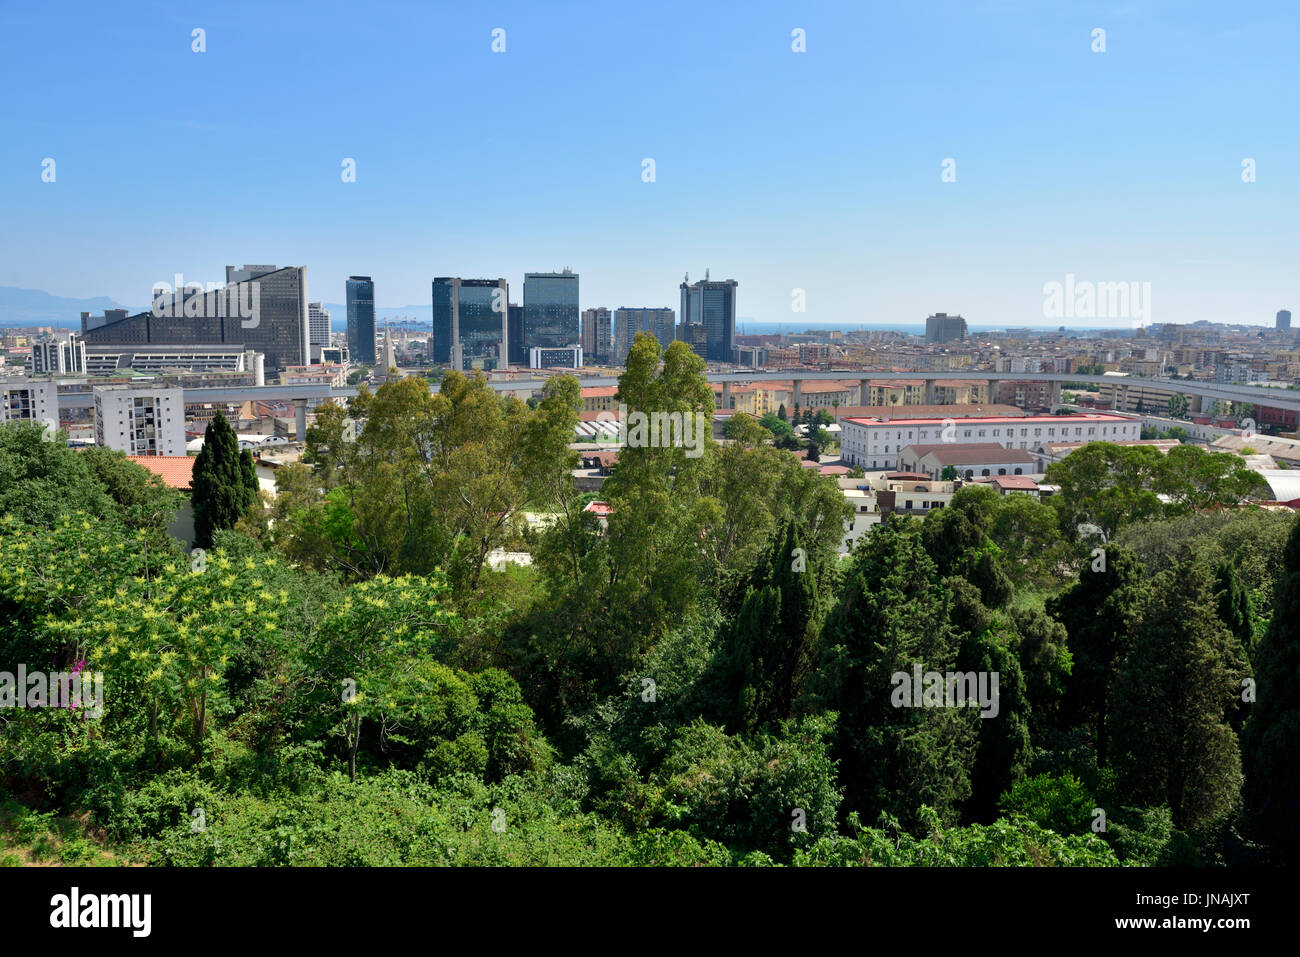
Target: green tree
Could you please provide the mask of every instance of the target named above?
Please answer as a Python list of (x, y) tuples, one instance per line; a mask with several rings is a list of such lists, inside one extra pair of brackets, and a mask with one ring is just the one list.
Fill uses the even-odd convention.
[(1256, 655), (1257, 696), (1244, 730), (1243, 745), (1246, 769), (1245, 802), (1251, 831), (1266, 843), (1279, 863), (1291, 863), (1300, 858), (1300, 765), (1295, 756), (1300, 753), (1300, 683), (1295, 679), (1300, 672), (1300, 523), (1294, 524), (1285, 549), (1282, 572), (1278, 580), (1273, 615)]
[(1047, 601), (1047, 611), (1064, 624), (1068, 634), (1073, 666), (1067, 689), (1066, 716), (1067, 722), (1088, 721), (1093, 727), (1098, 768), (1104, 766), (1108, 758), (1109, 715), (1114, 696), (1114, 683), (1132, 646), (1145, 603), (1147, 588), (1145, 569), (1131, 551), (1113, 545), (1098, 550), (1095, 558), (1081, 573), (1078, 581), (1064, 593)]
[(910, 680), (916, 665), (924, 672), (949, 672), (956, 662), (960, 639), (948, 621), (948, 590), (940, 583), (935, 565), (922, 546), (915, 523), (892, 518), (872, 532), (865, 546), (853, 552), (840, 596), (825, 625), (814, 701), (840, 715), (835, 751), (847, 810), (856, 810), (872, 821), (883, 812), (899, 817), (909, 828), (920, 825), (920, 807), (927, 804), (951, 821), (971, 794), (970, 771), (978, 742), (978, 712), (968, 708), (896, 706), (899, 673)]
[(1239, 645), (1217, 616), (1211, 577), (1203, 565), (1190, 558), (1176, 568), (1161, 574), (1152, 584), (1152, 600), (1115, 685), (1113, 763), (1117, 772), (1117, 784), (1125, 802), (1143, 806), (1169, 805), (1176, 828), (1201, 832), (1225, 820), (1238, 807), (1242, 777), (1237, 739), (1228, 721), (1249, 670)]
[(246, 465), (240, 453), (237, 436), (221, 412), (217, 412), (205, 432), (204, 445), (195, 462), (191, 484), (197, 546), (210, 549), (216, 531), (233, 528), (243, 514), (258, 499), (258, 488), (250, 456)]
[(819, 579), (826, 578), (825, 559), (815, 553), (810, 557), (794, 523), (788, 519), (765, 548), (749, 577), (739, 608), (727, 636), (727, 665), (735, 698), (736, 727), (749, 732), (794, 716), (794, 707), (815, 657), (816, 640), (820, 625)]

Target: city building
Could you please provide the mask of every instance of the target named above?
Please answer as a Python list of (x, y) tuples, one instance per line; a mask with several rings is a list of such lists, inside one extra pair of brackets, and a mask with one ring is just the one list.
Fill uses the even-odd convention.
[(98, 445), (120, 451), (128, 455), (186, 455), (184, 390), (179, 388), (108, 387), (94, 389), (95, 437)]
[(557, 347), (551, 347), (547, 348), (535, 346), (529, 350), (530, 361), (528, 366), (535, 369), (552, 368), (581, 368), (583, 364), (583, 351), (581, 346)]
[(126, 315), (124, 310), (109, 310), (102, 319), (82, 313), (83, 334), (88, 360), (98, 346), (171, 346), (182, 352), (198, 346), (262, 352), (269, 370), (311, 362), (310, 336), (305, 267), (245, 266), (239, 269), (227, 265), (227, 285), (204, 292), (197, 284), (155, 295), (151, 309), (134, 315)]
[(959, 315), (953, 316), (941, 312), (927, 317), (925, 339), (926, 343), (944, 343), (963, 340), (967, 338), (968, 331), (965, 319)]
[(647, 332), (654, 336), (665, 350), (676, 336), (674, 309), (667, 308), (639, 307), (635, 308), (621, 307), (614, 312), (612, 361), (617, 365), (624, 365), (633, 342), (638, 332)]
[(508, 285), (506, 279), (462, 279), (458, 277), (439, 277), (432, 280), (434, 361), (462, 370), (481, 369), (488, 372), (509, 365), (509, 344)]
[(31, 356), (27, 364), (28, 370), (32, 375), (52, 374), (60, 375), (75, 374), (84, 374), (86, 370), (86, 350), (84, 340), (74, 332), (65, 341), (52, 336), (43, 336), (32, 343)]
[(1073, 440), (1115, 442), (1140, 439), (1141, 421), (1135, 418), (1107, 413), (1087, 413), (1067, 416), (1049, 415), (991, 416), (956, 419), (952, 417), (849, 417), (841, 419), (841, 458), (846, 464), (867, 469), (897, 469), (901, 452), (909, 446), (919, 444), (967, 444), (994, 443), (1009, 448), (1027, 449), (1039, 458), (1035, 465), (1046, 466), (1047, 443)]
[(1289, 331), (1291, 327), (1291, 321), (1292, 315), (1290, 310), (1279, 310), (1276, 315), (1276, 330)]
[(508, 304), (508, 364), (512, 366), (524, 366), (527, 362), (527, 352), (524, 345), (523, 324), (523, 306), (518, 304)]
[(541, 273), (525, 273), (523, 297), (523, 331), (525, 348), (561, 348), (580, 344), (579, 275), (566, 268), (561, 272)]
[(581, 317), (581, 344), (585, 355), (595, 361), (608, 361), (612, 351), (611, 336), (611, 314), (609, 308), (597, 307), (583, 310)]
[(58, 391), (57, 383), (51, 381), (18, 380), (11, 383), (0, 384), (0, 422), (21, 421), (59, 425)]
[(367, 276), (350, 276), (346, 282), (347, 344), (351, 362), (364, 365), (376, 364), (375, 309), (374, 282)]
[[(932, 479), (955, 477), (969, 480), (979, 476), (1027, 475), (1034, 473), (1035, 459), (1030, 452), (1022, 448), (1007, 448), (997, 442), (961, 444), (943, 442), (936, 444), (918, 444), (905, 447), (899, 454), (899, 470), (925, 475)], [(946, 477), (944, 472), (950, 468), (954, 471)]]
[(330, 345), (330, 312), (324, 309), (321, 302), (308, 303), (311, 356), (311, 361), (315, 362), (320, 360), (322, 350)]
[[(677, 338), (686, 341), (698, 350), (698, 345), (702, 337), (704, 346), (703, 357), (709, 361), (731, 363), (735, 361), (734, 344), (735, 332), (737, 280), (710, 281), (707, 270), (705, 280), (690, 284), (688, 275), (680, 286), (681, 303), (680, 316), (681, 326), (688, 330), (683, 334), (679, 326)], [(697, 326), (702, 332), (695, 332)]]

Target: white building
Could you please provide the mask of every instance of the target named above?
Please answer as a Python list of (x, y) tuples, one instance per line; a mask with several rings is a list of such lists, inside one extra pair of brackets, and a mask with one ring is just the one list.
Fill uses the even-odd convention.
[(966, 444), (996, 443), (1006, 448), (1025, 449), (1038, 456), (1046, 456), (1046, 443), (1072, 441), (1123, 441), (1140, 439), (1141, 422), (1136, 418), (1110, 413), (1089, 413), (1068, 416), (1046, 415), (1017, 417), (995, 416), (961, 418), (847, 417), (842, 420), (842, 462), (869, 470), (898, 469), (900, 452), (909, 445), (948, 443)]
[(57, 384), (52, 381), (19, 380), (0, 385), (0, 422), (27, 421), (53, 425), (57, 429), (59, 422)]
[(86, 349), (84, 341), (73, 332), (66, 341), (52, 336), (43, 337), (33, 342), (31, 356), (27, 364), (30, 373), (34, 375), (50, 374), (63, 375), (86, 372)]
[(128, 455), (186, 455), (184, 390), (180, 388), (115, 388), (94, 388), (95, 432), (97, 444), (121, 451)]

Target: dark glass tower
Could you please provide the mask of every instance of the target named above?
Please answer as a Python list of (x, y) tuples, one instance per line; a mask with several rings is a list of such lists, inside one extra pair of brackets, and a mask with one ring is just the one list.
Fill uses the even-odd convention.
[(527, 350), (534, 347), (559, 348), (580, 344), (579, 276), (568, 269), (558, 273), (525, 273), (523, 300), (524, 345)]
[(689, 341), (696, 340), (702, 336), (705, 346), (705, 358), (710, 361), (734, 362), (733, 352), (736, 308), (736, 294), (738, 283), (734, 280), (712, 281), (707, 278), (694, 284), (683, 282), (680, 287), (681, 295), (681, 324), (685, 327), (700, 326), (703, 332), (691, 331)]
[(523, 306), (516, 304), (508, 304), (508, 359), (510, 365), (521, 366), (527, 366), (527, 351), (524, 346), (523, 323)]
[(348, 278), (346, 285), (347, 340), (351, 362), (370, 366), (376, 363), (374, 284), (370, 277), (353, 276)]
[(502, 367), (508, 362), (508, 286), (505, 279), (461, 279), (457, 277), (438, 277), (433, 282), (434, 359), (461, 370), (478, 368), (490, 370)]

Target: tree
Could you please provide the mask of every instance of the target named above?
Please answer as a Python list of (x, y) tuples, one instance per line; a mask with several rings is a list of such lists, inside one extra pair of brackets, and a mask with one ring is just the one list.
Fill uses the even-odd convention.
[(1273, 616), (1256, 654), (1256, 699), (1244, 729), (1243, 746), (1246, 769), (1245, 803), (1250, 830), (1269, 845), (1278, 863), (1292, 863), (1300, 858), (1300, 765), (1295, 756), (1300, 753), (1300, 683), (1295, 680), (1300, 671), (1300, 523), (1294, 524), (1284, 552), (1283, 569), (1277, 585)]
[(943, 469), (940, 477), (942, 481), (952, 481), (956, 480), (958, 476), (956, 467), (952, 465), (946, 465)]
[(779, 419), (783, 422), (787, 422), (788, 417), (784, 403), (780, 404), (776, 414)]
[(772, 538), (751, 573), (742, 599), (727, 636), (727, 666), (735, 699), (735, 726), (749, 732), (794, 716), (794, 704), (802, 692), (804, 681), (815, 657), (816, 639), (820, 624), (819, 579), (826, 578), (825, 559), (815, 554), (810, 558), (795, 524), (788, 519)]
[(233, 528), (245, 511), (258, 500), (259, 490), (250, 454), (241, 456), (236, 435), (223, 414), (218, 411), (205, 431), (204, 445), (195, 462), (191, 484), (195, 523), (196, 542), (199, 547), (210, 548), (216, 531)]
[(854, 550), (837, 603), (826, 621), (815, 689), (816, 703), (840, 714), (836, 750), (847, 810), (856, 810), (872, 821), (885, 811), (912, 827), (921, 825), (920, 805), (933, 807), (951, 821), (971, 794), (970, 771), (978, 742), (978, 713), (968, 708), (895, 706), (896, 674), (911, 676), (916, 665), (924, 672), (946, 672), (954, 669), (960, 640), (948, 620), (948, 594), (918, 536), (915, 523), (892, 518), (872, 532), (864, 548)]
[(1113, 763), (1117, 772), (1117, 786), (1126, 803), (1142, 806), (1169, 805), (1176, 828), (1203, 832), (1224, 821), (1239, 805), (1242, 772), (1237, 739), (1228, 721), (1249, 670), (1236, 640), (1217, 617), (1211, 577), (1203, 565), (1190, 558), (1153, 581), (1151, 602), (1115, 686)]
[(1100, 550), (1090, 565), (1086, 566), (1074, 586), (1046, 603), (1047, 612), (1064, 624), (1069, 636), (1069, 650), (1073, 658), (1073, 667), (1067, 687), (1066, 718), (1069, 724), (1087, 720), (1093, 726), (1098, 768), (1107, 762), (1110, 706), (1114, 698), (1113, 685), (1133, 644), (1134, 636), (1145, 604), (1147, 587), (1145, 570), (1131, 551), (1113, 545)]
[(1170, 396), (1168, 403), (1168, 412), (1171, 418), (1186, 418), (1189, 408), (1189, 401), (1187, 395), (1180, 393), (1176, 393)]

